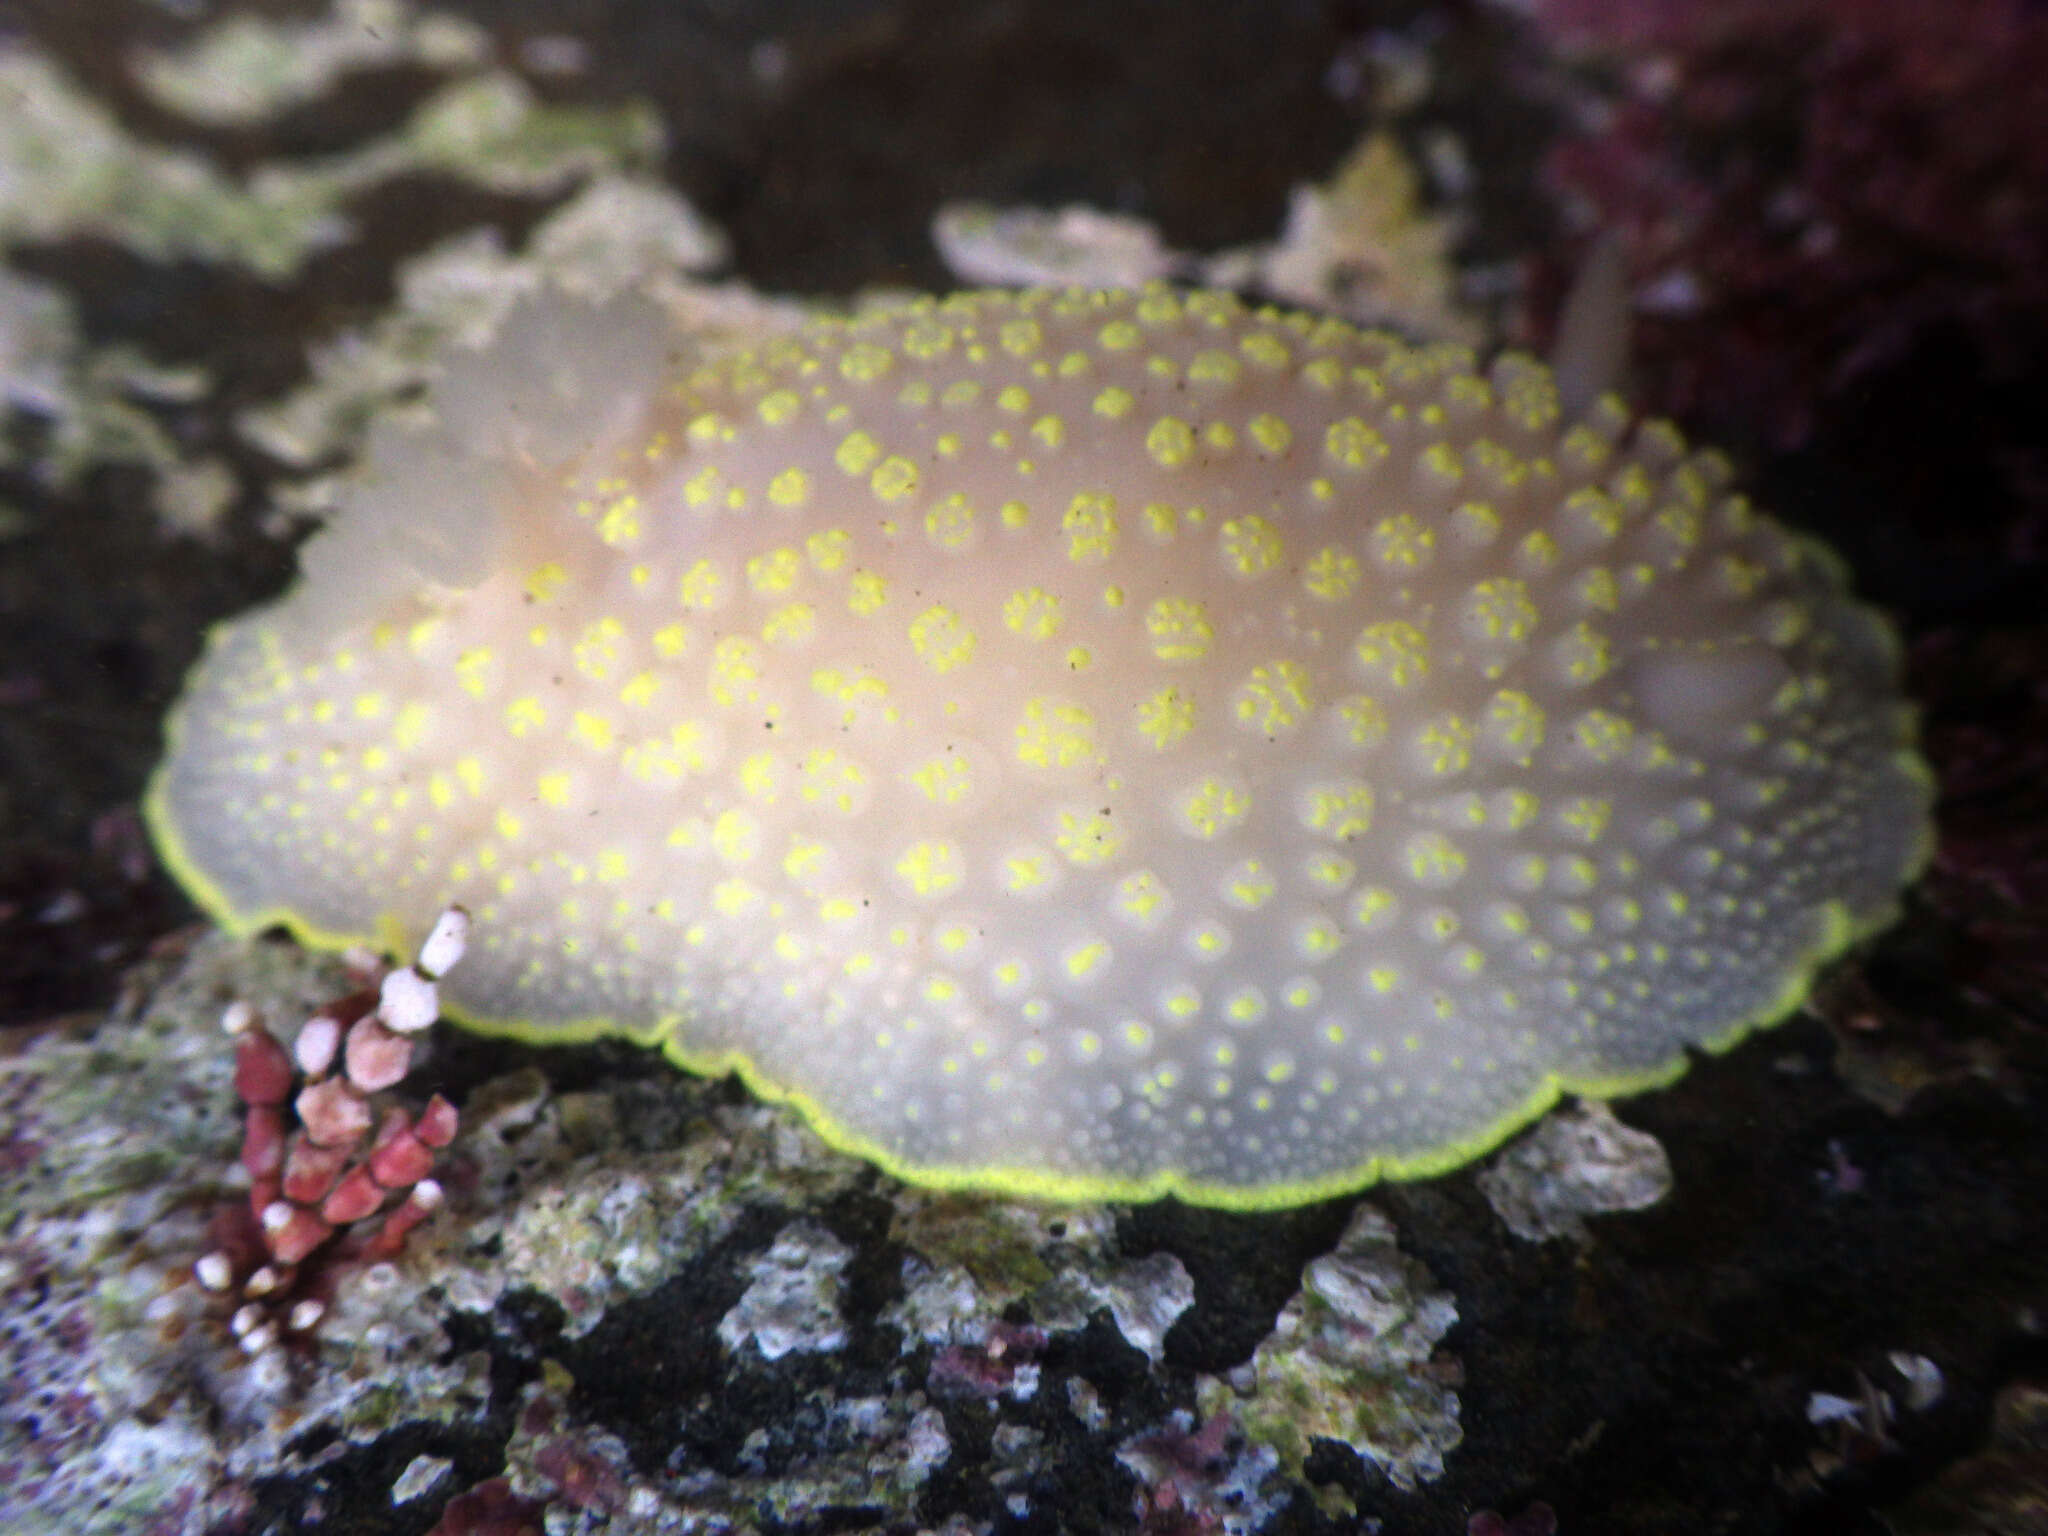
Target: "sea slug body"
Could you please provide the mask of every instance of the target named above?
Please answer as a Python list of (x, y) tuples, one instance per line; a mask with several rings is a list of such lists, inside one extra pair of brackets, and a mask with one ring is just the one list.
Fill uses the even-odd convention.
[(1606, 1095), (1659, 1083), (1793, 1006), (1819, 965), (1888, 918), (1929, 851), (1929, 794), (1887, 624), (1848, 595), (1839, 561), (1732, 493), (1726, 463), (1605, 397), (1570, 417), (1546, 368), (1522, 356), (1496, 359), (1161, 287), (923, 298), (708, 356), (641, 302), (530, 301), (492, 349), (452, 364), (428, 427), (377, 432), (350, 500), (304, 553), (302, 583), (280, 603), (218, 629), (177, 710), (147, 813), (169, 863), (216, 918), (244, 931), (281, 920), (314, 942), (413, 945), (450, 902), (474, 912), (475, 940), (445, 1002), (475, 1024), (545, 1041), (621, 1032), (795, 1102), (828, 1137), (911, 1179), (1053, 1197), (1181, 1197), (1269, 1207), (1465, 1162), (1569, 1090)]

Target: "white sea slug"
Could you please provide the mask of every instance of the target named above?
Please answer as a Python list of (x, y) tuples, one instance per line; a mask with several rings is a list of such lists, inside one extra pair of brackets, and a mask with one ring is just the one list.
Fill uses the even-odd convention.
[(450, 902), (474, 913), (475, 939), (447, 999), (471, 1023), (538, 1041), (621, 1032), (797, 1105), (829, 1139), (915, 1181), (1035, 1194), (1276, 1206), (1469, 1160), (1569, 1090), (1603, 1096), (1662, 1082), (1796, 1004), (1816, 967), (1886, 920), (1929, 851), (1929, 792), (1886, 623), (1847, 594), (1839, 561), (1730, 493), (1726, 463), (1604, 398), (1570, 420), (1544, 367), (1510, 355), (1477, 372), (1469, 353), (1168, 288), (927, 298), (714, 357), (692, 354), (645, 304), (529, 303), (494, 350), (456, 362), (436, 396), (437, 426), (375, 434), (352, 499), (305, 551), (303, 581), (283, 602), (218, 629), (175, 714), (148, 816), (170, 866), (225, 925), (409, 950)]

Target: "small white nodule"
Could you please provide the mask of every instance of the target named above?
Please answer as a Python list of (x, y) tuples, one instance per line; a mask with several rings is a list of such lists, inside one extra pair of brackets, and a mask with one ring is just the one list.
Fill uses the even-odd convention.
[(416, 968), (430, 979), (438, 980), (460, 961), (465, 951), (470, 921), (467, 911), (457, 905), (443, 910), (419, 952)]
[(201, 1287), (209, 1292), (220, 1293), (227, 1290), (232, 1281), (232, 1264), (226, 1252), (214, 1251), (202, 1256), (194, 1265), (194, 1276)]

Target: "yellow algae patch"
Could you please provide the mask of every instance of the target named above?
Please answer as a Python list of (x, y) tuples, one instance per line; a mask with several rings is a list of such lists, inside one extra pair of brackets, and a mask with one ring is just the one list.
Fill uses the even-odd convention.
[(1729, 493), (1725, 462), (1606, 402), (1561, 420), (1548, 372), (1512, 354), (1476, 371), (1467, 353), (1163, 289), (962, 294), (819, 323), (754, 353), (697, 356), (644, 304), (534, 300), (490, 350), (454, 362), (428, 428), (383, 434), (287, 599), (216, 630), (177, 710), (146, 813), (168, 864), (217, 919), (242, 931), (281, 921), (314, 943), (412, 946), (448, 902), (473, 911), (474, 946), (446, 996), (468, 1022), (540, 1042), (621, 1033), (797, 1106), (829, 1139), (911, 1180), (1053, 1198), (1180, 1197), (1239, 1208), (1283, 1205), (1467, 1161), (1566, 1093), (1648, 1088), (1792, 1007), (1819, 965), (1886, 920), (1927, 855), (1929, 798), (1888, 626), (1846, 592), (1838, 562)]

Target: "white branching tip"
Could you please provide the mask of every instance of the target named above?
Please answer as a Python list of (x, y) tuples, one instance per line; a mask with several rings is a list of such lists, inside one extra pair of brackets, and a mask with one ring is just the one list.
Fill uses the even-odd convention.
[(207, 1291), (218, 1293), (225, 1292), (232, 1282), (233, 1274), (231, 1261), (225, 1252), (217, 1250), (204, 1255), (194, 1264), (194, 1276), (198, 1284)]
[(255, 1027), (259, 1021), (259, 1017), (253, 1005), (246, 1001), (238, 999), (227, 1006), (221, 1017), (221, 1030), (229, 1036), (240, 1036)]
[(245, 1339), (263, 1323), (266, 1314), (263, 1308), (252, 1303), (238, 1308), (230, 1318), (230, 1331), (239, 1339)]
[(436, 1179), (426, 1178), (418, 1181), (411, 1190), (409, 1197), (411, 1203), (426, 1211), (431, 1211), (439, 1207), (444, 1197), (443, 1189)]
[(428, 978), (437, 980), (462, 959), (465, 952), (470, 920), (467, 911), (459, 906), (450, 906), (442, 911), (419, 952), (415, 967)]
[(304, 1332), (314, 1327), (325, 1313), (325, 1305), (317, 1299), (307, 1298), (296, 1303), (289, 1312), (286, 1326), (293, 1332)]
[(240, 1337), (240, 1346), (245, 1353), (252, 1356), (259, 1355), (273, 1347), (278, 1342), (279, 1332), (275, 1321), (268, 1321)]
[(301, 1029), (294, 1044), (294, 1057), (300, 1071), (308, 1077), (316, 1078), (325, 1074), (332, 1064), (341, 1039), (341, 1026), (336, 1019), (323, 1014), (310, 1018)]
[(294, 1215), (294, 1207), (286, 1201), (276, 1200), (267, 1205), (260, 1214), (259, 1219), (261, 1227), (266, 1234), (274, 1236), (290, 1224)]
[[(270, 1294), (279, 1289), (283, 1279), (282, 1273), (274, 1266), (265, 1264), (252, 1273), (243, 1288), (243, 1294), (250, 1298), (259, 1298)], [(266, 1219), (265, 1226), (268, 1231), (270, 1225)]]
[(378, 1017), (387, 1028), (399, 1033), (411, 1033), (423, 1030), (432, 1024), (439, 1015), (438, 992), (434, 982), (418, 971), (408, 968), (395, 971), (386, 976), (381, 987)]

